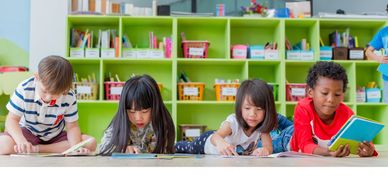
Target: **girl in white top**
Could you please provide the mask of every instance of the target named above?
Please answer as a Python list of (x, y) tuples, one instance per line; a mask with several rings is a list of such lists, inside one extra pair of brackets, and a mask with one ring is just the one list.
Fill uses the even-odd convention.
[[(176, 153), (207, 154), (238, 155), (254, 155), (263, 156), (271, 154), (273, 150), (272, 146), (272, 142), (269, 132), (277, 126), (277, 115), (275, 107), (273, 94), (271, 88), (262, 80), (255, 79), (253, 80), (247, 80), (242, 83), (238, 90), (235, 105), (235, 113), (228, 116), (217, 131), (208, 131), (192, 142), (182, 141), (176, 143), (175, 147)], [(262, 147), (256, 148), (257, 143), (261, 138)]]

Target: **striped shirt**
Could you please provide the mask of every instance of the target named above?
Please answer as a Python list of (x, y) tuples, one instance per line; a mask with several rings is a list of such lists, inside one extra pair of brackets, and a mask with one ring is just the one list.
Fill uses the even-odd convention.
[(34, 77), (32, 77), (19, 84), (6, 106), (9, 111), (10, 112), (21, 117), (19, 124), (21, 127), (25, 127), (34, 135), (44, 141), (48, 141), (55, 137), (64, 130), (65, 124), (67, 122), (73, 122), (78, 120), (78, 114), (76, 98), (73, 91), (69, 91), (66, 95), (61, 95), (59, 98), (48, 103), (43, 102), (39, 96), (37, 91), (37, 86)]

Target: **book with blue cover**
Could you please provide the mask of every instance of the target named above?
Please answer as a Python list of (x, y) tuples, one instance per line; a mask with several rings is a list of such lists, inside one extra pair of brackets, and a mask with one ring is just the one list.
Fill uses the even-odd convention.
[(329, 143), (329, 151), (333, 151), (337, 150), (340, 145), (344, 145), (348, 144), (350, 149), (350, 154), (357, 154), (358, 148), (360, 143), (365, 141), (370, 142), (374, 139), (377, 134), (384, 128), (384, 124), (363, 117), (352, 115), (348, 120), (338, 132), (335, 136), (333, 136)]

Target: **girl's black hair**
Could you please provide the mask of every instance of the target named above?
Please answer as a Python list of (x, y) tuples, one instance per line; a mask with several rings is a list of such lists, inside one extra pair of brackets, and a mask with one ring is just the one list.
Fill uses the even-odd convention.
[(264, 133), (268, 133), (277, 126), (277, 114), (274, 101), (274, 97), (272, 91), (272, 87), (265, 82), (261, 80), (257, 79), (251, 80), (245, 80), (240, 86), (237, 92), (235, 107), (236, 118), (240, 126), (242, 126), (244, 130), (250, 128), (243, 118), (242, 113), (242, 106), (245, 99), (249, 100), (252, 103), (256, 106), (261, 108), (265, 110), (265, 116), (263, 122), (259, 123), (254, 129)]
[(156, 146), (152, 153), (163, 153), (168, 154), (174, 152), (175, 130), (174, 124), (170, 114), (164, 104), (156, 82), (150, 75), (134, 76), (126, 82), (122, 91), (119, 103), (118, 111), (109, 125), (108, 128), (112, 127), (113, 128), (111, 141), (109, 142), (108, 146), (105, 146), (105, 149), (99, 152), (103, 155), (109, 155), (115, 152), (125, 152), (130, 138), (130, 128), (131, 124), (127, 114), (127, 110), (132, 109), (139, 111), (143, 109), (151, 108), (151, 121), (157, 140)]

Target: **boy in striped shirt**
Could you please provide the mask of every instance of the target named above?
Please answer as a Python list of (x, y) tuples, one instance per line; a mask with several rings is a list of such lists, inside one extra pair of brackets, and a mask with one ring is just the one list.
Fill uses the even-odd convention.
[(86, 139), (93, 138), (91, 142), (82, 148), (79, 152), (90, 152), (95, 150), (96, 146), (96, 142), (94, 138), (86, 135), (82, 135), (78, 123), (78, 117), (77, 104), (75, 95), (71, 89), (73, 76), (73, 72), (71, 64), (64, 58), (57, 56), (48, 56), (40, 61), (38, 68), (38, 72), (32, 77), (19, 84), (6, 107), (9, 111), (7, 116), (5, 125), (6, 131), (0, 135), (0, 154), (29, 153), (39, 152), (44, 153), (59, 153)]

